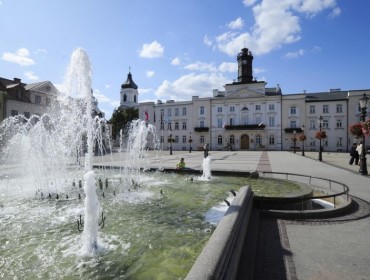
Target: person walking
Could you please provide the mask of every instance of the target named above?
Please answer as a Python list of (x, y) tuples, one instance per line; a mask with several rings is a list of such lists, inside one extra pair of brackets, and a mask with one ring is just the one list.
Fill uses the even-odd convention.
[(204, 158), (207, 158), (208, 157), (209, 145), (208, 143), (204, 145)]
[(362, 164), (361, 163), (362, 148), (363, 143), (362, 140), (358, 146), (357, 146), (356, 150), (359, 156), (359, 160), (358, 165)]
[(358, 165), (359, 163), (359, 154), (356, 148), (357, 148), (357, 143), (353, 143), (353, 144), (350, 150), (350, 159), (349, 164), (352, 165), (355, 161), (355, 165)]

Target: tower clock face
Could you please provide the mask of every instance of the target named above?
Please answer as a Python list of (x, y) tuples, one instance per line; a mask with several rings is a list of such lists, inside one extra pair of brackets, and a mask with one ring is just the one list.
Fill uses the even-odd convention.
[(246, 65), (247, 64), (247, 60), (243, 60), (242, 63), (242, 64)]

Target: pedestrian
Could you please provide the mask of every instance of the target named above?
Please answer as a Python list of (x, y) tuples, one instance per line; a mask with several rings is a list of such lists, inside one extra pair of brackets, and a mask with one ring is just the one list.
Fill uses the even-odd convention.
[(208, 157), (209, 145), (208, 143), (204, 145), (204, 158), (207, 158)]
[(181, 158), (179, 163), (177, 163), (176, 168), (177, 169), (182, 169), (186, 167), (186, 165), (184, 159), (185, 158)]
[(356, 151), (357, 145), (357, 143), (353, 143), (353, 144), (350, 150), (350, 159), (349, 164), (352, 165), (355, 161), (355, 165), (358, 165), (359, 161), (359, 154), (357, 150)]
[(359, 160), (358, 165), (361, 165), (361, 161), (362, 151), (363, 142), (361, 141), (359, 145), (357, 146), (356, 150), (359, 156)]

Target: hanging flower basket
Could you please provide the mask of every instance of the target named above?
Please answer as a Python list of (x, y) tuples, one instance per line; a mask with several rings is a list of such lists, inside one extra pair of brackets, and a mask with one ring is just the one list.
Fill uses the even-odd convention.
[(359, 123), (356, 123), (350, 126), (350, 132), (357, 138), (362, 137), (363, 135), (363, 127), (362, 123), (358, 122)]
[(291, 139), (294, 143), (295, 141), (296, 143), (297, 139), (296, 137), (292, 137)]
[(174, 143), (175, 141), (175, 139), (173, 138), (168, 137), (168, 143), (172, 143), (170, 142)]
[(305, 141), (307, 137), (306, 136), (305, 134), (301, 134), (300, 136), (299, 134), (299, 141), (301, 141), (301, 142)]
[(365, 136), (367, 138), (370, 134), (370, 119), (366, 120), (366, 121), (362, 123), (362, 132)]
[(325, 131), (317, 131), (315, 134), (315, 138), (318, 139), (323, 139), (327, 138), (327, 135)]
[(194, 142), (193, 141), (191, 138), (187, 141), (190, 143)]

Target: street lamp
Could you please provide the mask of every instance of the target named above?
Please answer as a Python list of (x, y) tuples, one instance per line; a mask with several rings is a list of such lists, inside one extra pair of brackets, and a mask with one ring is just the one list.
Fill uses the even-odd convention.
[(190, 131), (189, 142), (189, 153), (193, 152), (192, 151), (192, 142), (191, 133)]
[(169, 136), (170, 146), (170, 155), (172, 155), (172, 132)]
[(321, 139), (322, 123), (323, 118), (321, 115), (319, 118), (319, 129), (320, 133), (319, 144), (319, 161), (322, 161), (322, 146)]
[[(365, 156), (366, 151), (365, 146), (365, 135), (363, 132), (362, 139), (362, 149), (360, 159), (360, 169), (359, 171), (361, 175), (368, 175), (366, 159), (366, 154)], [(365, 122), (366, 117), (367, 113), (367, 106), (368, 98), (364, 92), (363, 97), (359, 99), (359, 101), (361, 109), (361, 121), (364, 122)]]
[(303, 134), (302, 135), (302, 156), (305, 156), (304, 146), (305, 138), (304, 130), (305, 126), (303, 125), (302, 124), (301, 129)]
[(296, 135), (296, 130), (293, 130), (293, 150), (295, 154), (296, 152), (296, 140), (297, 142)]

